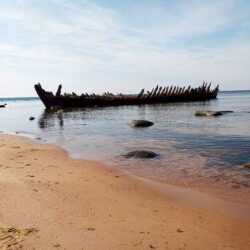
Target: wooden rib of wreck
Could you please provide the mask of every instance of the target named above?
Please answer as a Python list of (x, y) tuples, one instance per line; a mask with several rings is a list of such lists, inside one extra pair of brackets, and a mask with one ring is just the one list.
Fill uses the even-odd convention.
[(89, 94), (76, 95), (75, 93), (61, 95), (62, 86), (60, 84), (55, 95), (51, 92), (45, 91), (39, 83), (35, 85), (35, 89), (38, 95), (44, 104), (46, 108), (57, 107), (82, 107), (105, 106), (132, 105), (165, 103), (176, 102), (203, 101), (208, 100), (216, 98), (219, 90), (219, 84), (215, 89), (210, 89), (211, 83), (210, 84), (203, 82), (202, 86), (195, 88), (190, 87), (192, 86), (184, 87), (175, 86), (165, 87), (159, 87), (158, 85), (150, 91), (145, 92), (143, 88), (139, 94), (129, 95), (123, 94), (119, 94), (115, 95), (106, 91), (103, 95)]

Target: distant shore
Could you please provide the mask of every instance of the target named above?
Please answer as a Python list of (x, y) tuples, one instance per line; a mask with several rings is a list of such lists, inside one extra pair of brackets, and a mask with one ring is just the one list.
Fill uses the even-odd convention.
[(0, 139), (0, 249), (35, 249), (194, 249), (250, 249), (249, 235), (250, 225), (249, 213), (245, 207), (194, 192), (187, 191), (169, 186), (164, 190), (150, 181), (145, 181), (139, 178), (134, 178), (123, 173), (94, 162), (73, 159), (69, 157), (65, 151), (55, 146), (39, 144), (21, 137), (1, 134)]

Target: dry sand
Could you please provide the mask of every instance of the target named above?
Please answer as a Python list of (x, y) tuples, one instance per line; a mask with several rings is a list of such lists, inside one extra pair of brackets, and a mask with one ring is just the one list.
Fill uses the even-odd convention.
[(69, 158), (66, 152), (58, 147), (38, 144), (20, 137), (0, 134), (0, 249), (109, 249), (206, 249), (250, 249), (250, 228), (249, 209), (232, 204), (187, 190), (179, 190), (171, 186), (161, 187), (153, 183), (134, 178), (96, 163)]

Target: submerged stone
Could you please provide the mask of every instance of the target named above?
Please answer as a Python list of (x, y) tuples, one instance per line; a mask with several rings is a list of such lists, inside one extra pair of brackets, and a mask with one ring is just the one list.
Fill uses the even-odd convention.
[(132, 151), (124, 155), (122, 155), (126, 158), (154, 158), (159, 155), (154, 152), (150, 151), (146, 151), (134, 150), (136, 151)]
[(129, 124), (130, 126), (135, 127), (148, 127), (153, 125), (154, 123), (150, 121), (144, 120), (132, 120)]

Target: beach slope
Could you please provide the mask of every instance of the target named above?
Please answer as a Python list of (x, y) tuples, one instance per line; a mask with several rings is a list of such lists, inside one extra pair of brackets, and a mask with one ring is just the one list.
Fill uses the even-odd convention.
[(112, 249), (242, 249), (250, 249), (250, 243), (249, 235), (250, 229), (250, 221), (246, 219), (224, 212), (175, 199), (153, 189), (142, 181), (132, 178), (125, 174), (103, 166), (97, 163), (70, 158), (65, 151), (55, 146), (38, 144), (22, 137), (0, 134), (0, 249)]

